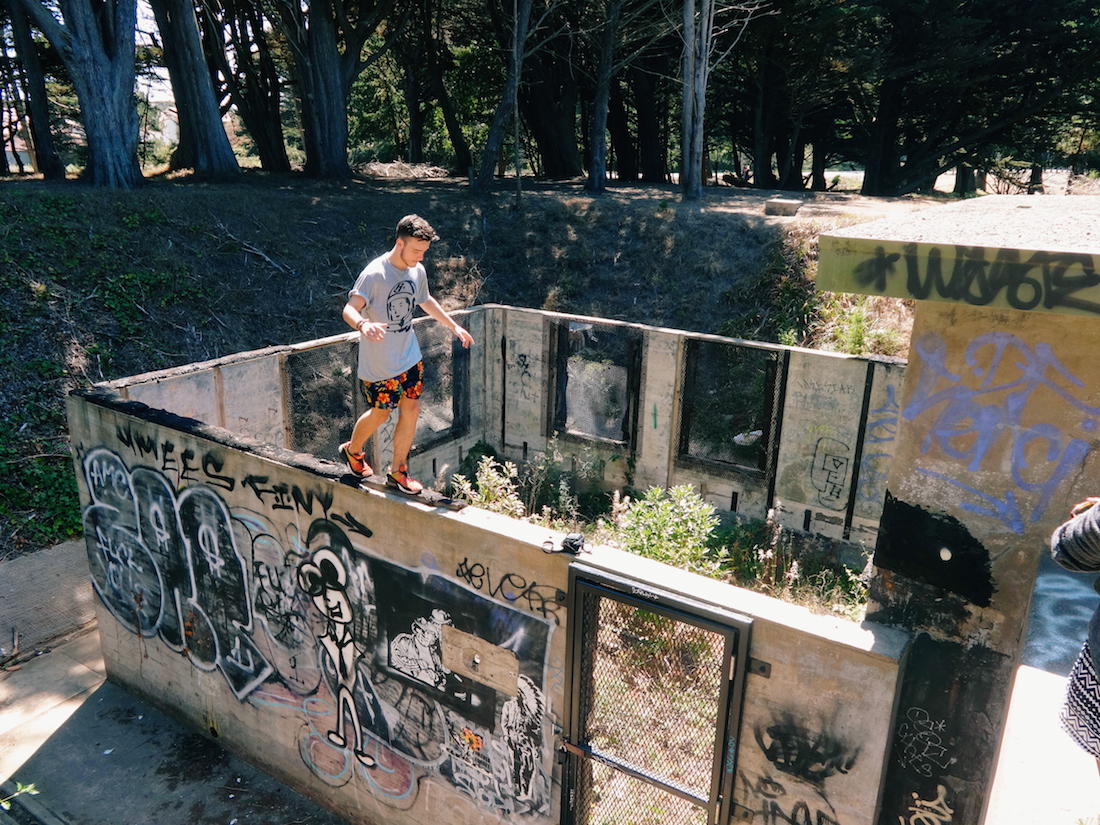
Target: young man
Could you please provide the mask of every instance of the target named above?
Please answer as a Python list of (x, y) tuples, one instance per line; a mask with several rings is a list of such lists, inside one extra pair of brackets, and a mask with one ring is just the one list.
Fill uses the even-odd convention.
[(369, 409), (355, 423), (350, 440), (341, 445), (341, 453), (353, 474), (364, 477), (374, 474), (363, 453), (365, 443), (388, 418), (393, 408), (399, 410), (393, 436), (393, 461), (386, 483), (408, 494), (419, 494), (424, 485), (408, 476), (407, 459), (414, 438), (419, 412), (423, 366), (420, 349), (412, 325), (414, 308), (419, 305), (432, 318), (451, 329), (466, 348), (474, 342), (470, 333), (452, 319), (429, 293), (423, 259), (430, 246), (438, 237), (427, 221), (417, 215), (408, 215), (398, 222), (394, 247), (368, 264), (358, 277), (342, 313), (343, 320), (359, 332), (358, 376), (362, 383)]

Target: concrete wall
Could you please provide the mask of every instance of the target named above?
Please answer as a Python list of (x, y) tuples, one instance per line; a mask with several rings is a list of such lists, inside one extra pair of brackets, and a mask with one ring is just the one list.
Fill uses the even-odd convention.
[[(555, 432), (551, 418), (556, 378), (553, 351), (557, 326), (574, 320), (638, 334), (642, 347), (637, 385), (637, 427), (629, 443), (611, 443), (559, 433), (553, 442), (564, 462), (598, 460), (606, 487), (693, 485), (715, 508), (761, 519), (772, 510), (779, 524), (836, 539), (873, 545), (881, 512), (897, 420), (897, 398), (905, 370), (902, 362), (758, 344), (645, 326), (490, 305), (462, 313), (462, 320), (479, 342), (468, 352), (469, 426), (461, 432), (415, 449), (410, 465), (415, 476), (439, 480), (446, 479), (478, 441), (488, 444), (518, 462), (545, 450)], [(337, 460), (337, 445), (346, 437), (355, 416), (354, 333), (112, 382), (111, 386), (124, 397), (221, 426), (259, 441), (313, 453), (322, 459)], [(775, 398), (766, 466), (760, 472), (686, 457), (679, 448), (683, 378), (691, 340), (752, 349), (775, 359)], [(314, 411), (324, 431), (316, 442), (300, 435), (295, 411), (309, 400), (294, 397), (295, 391), (308, 396), (334, 393), (346, 401), (344, 409)], [(285, 377), (297, 358), (316, 358), (319, 370), (340, 373), (319, 390), (316, 384), (296, 388)], [(386, 423), (368, 450), (374, 468), (386, 467), (393, 422)]]
[(455, 514), (345, 484), (306, 457), (253, 446), (222, 431), (113, 399), (72, 396), (68, 412), (84, 514), (85, 534), (108, 675), (354, 823), (557, 822), (555, 738), (564, 689), (566, 556), (542, 553), (546, 531), (471, 508)]
[[(107, 387), (69, 397), (69, 423), (108, 676), (211, 735), (229, 748), (354, 823), (558, 822), (560, 817), (560, 743), (565, 686), (568, 556), (541, 552), (550, 531), (471, 508), (453, 512), (347, 484), (341, 465), (257, 440), (270, 424), (249, 432), (241, 409), (269, 409), (247, 397), (277, 383), (272, 367), (294, 353), (290, 348), (117, 383), (131, 401)], [(876, 815), (908, 640), (904, 631), (810, 615), (807, 610), (598, 546), (584, 561), (753, 618), (750, 656), (771, 666), (771, 676), (748, 676), (735, 782), (737, 804), (767, 821), (801, 817), (840, 823), (870, 822)], [(497, 313), (484, 318), (483, 352), (498, 330), (506, 358), (471, 363), (471, 375), (506, 375), (499, 416), (476, 414), (481, 429), (467, 438), (503, 431), (511, 448), (538, 449), (546, 359), (536, 313)], [(671, 331), (652, 331), (659, 352), (646, 362), (668, 389), (670, 358), (683, 347)], [(139, 404), (135, 398), (181, 398), (176, 407), (205, 410), (240, 433)], [(672, 456), (671, 416), (659, 411), (655, 439), (640, 438), (641, 453)], [(462, 440), (417, 456), (441, 464), (458, 457)], [(417, 632), (440, 640), (435, 658), (416, 642)], [(225, 375), (232, 369), (237, 391), (226, 394)]]

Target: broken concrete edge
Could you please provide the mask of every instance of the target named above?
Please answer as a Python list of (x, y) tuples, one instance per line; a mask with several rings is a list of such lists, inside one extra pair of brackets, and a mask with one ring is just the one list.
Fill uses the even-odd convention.
[(765, 201), (765, 215), (781, 215), (786, 216), (795, 215), (799, 210), (802, 205), (803, 201), (798, 199), (786, 198), (771, 198)]
[(164, 410), (151, 407), (141, 402), (128, 400), (104, 385), (96, 385), (90, 388), (71, 390), (70, 395), (79, 397), (91, 404), (137, 417), (244, 452), (299, 469), (339, 483), (345, 483), (344, 478), (348, 474), (342, 465), (308, 454), (286, 449), (233, 433), (226, 429)]
[(30, 648), (18, 651), (0, 661), (0, 675), (16, 670), (24, 663), (39, 656), (50, 652), (54, 648), (94, 631), (97, 626), (97, 619), (93, 618), (83, 623), (60, 632), (49, 637), (38, 641)]

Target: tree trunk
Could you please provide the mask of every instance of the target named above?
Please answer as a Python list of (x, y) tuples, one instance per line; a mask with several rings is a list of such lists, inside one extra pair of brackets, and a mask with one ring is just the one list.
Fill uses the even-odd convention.
[[(264, 171), (280, 173), (291, 171), (281, 123), (281, 97), (282, 83), (269, 46), (264, 17), (251, 2), (204, 0), (202, 7), (202, 38), (211, 76), (221, 75), (223, 87), (222, 96), (228, 95), (254, 145)], [(234, 56), (232, 66), (228, 58), (229, 52)]]
[(443, 73), (437, 60), (436, 95), (440, 105), (448, 135), (455, 153), (455, 162), (458, 173), (464, 176), (469, 174), (473, 167), (472, 154), (467, 140), (463, 132), (452, 102), (444, 84)]
[(614, 61), (614, 47), (618, 36), (619, 22), (623, 0), (608, 0), (600, 40), (600, 48), (590, 135), (590, 156), (589, 171), (585, 189), (594, 193), (606, 192), (607, 166), (607, 128)]
[(303, 141), (306, 155), (305, 172), (311, 177), (337, 179), (350, 177), (351, 172), (347, 157), (348, 137), (347, 103), (348, 88), (341, 71), (341, 54), (338, 48), (336, 26), (332, 16), (319, 8), (329, 4), (313, 3), (310, 7), (309, 25), (306, 32), (308, 59), (299, 63), (300, 100), (302, 115)]
[(965, 196), (974, 195), (977, 191), (975, 171), (968, 163), (959, 163), (956, 167), (956, 172), (954, 188), (954, 194), (960, 196)]
[(812, 145), (811, 166), (811, 191), (826, 191), (828, 187), (826, 179), (826, 151), (819, 141), (815, 140)]
[(207, 71), (193, 3), (189, 0), (150, 0), (163, 43), (165, 61), (170, 77), (179, 122), (180, 140), (169, 165), (174, 169), (191, 168), (200, 176), (228, 177), (238, 175), (240, 170), (225, 130), (211, 80)]
[(8, 0), (7, 5), (11, 21), (16, 55), (23, 68), (26, 85), (27, 118), (36, 167), (45, 180), (64, 180), (66, 176), (65, 167), (57, 151), (50, 128), (49, 106), (44, 73), (34, 45), (26, 15), (21, 5), (15, 0)]
[(561, 180), (582, 175), (584, 168), (576, 137), (576, 116), (579, 90), (568, 61), (554, 49), (540, 51), (528, 64), (520, 94), (520, 102), (524, 120), (536, 143), (542, 162), (542, 172), (549, 178)]
[(685, 0), (684, 11), (684, 42), (682, 100), (682, 127), (680, 184), (683, 201), (700, 200), (703, 194), (702, 170), (704, 143), (704, 118), (714, 9), (712, 0)]
[(903, 98), (900, 81), (888, 79), (882, 84), (877, 112), (870, 130), (868, 152), (861, 194), (867, 196), (891, 196), (896, 194), (896, 182), (899, 163), (897, 144), (898, 124), (898, 102)]
[(513, 25), (513, 45), (509, 56), (506, 81), (501, 101), (495, 110), (482, 154), (478, 173), (472, 182), (472, 190), (478, 194), (485, 194), (490, 191), (494, 178), (494, 174), (503, 144), (506, 127), (515, 110), (520, 76), (522, 71), (522, 57), (532, 6), (532, 0), (518, 0), (517, 18)]
[(80, 105), (89, 159), (81, 179), (94, 186), (124, 189), (134, 188), (142, 182), (142, 175), (138, 159), (138, 118), (133, 95), (135, 82), (135, 35), (137, 19), (137, 0), (108, 0), (103, 4), (85, 0), (70, 0), (62, 4), (64, 22), (59, 22), (48, 8), (35, 0), (19, 0), (29, 16), (58, 52), (68, 71)]
[(632, 70), (631, 76), (638, 122), (638, 141), (641, 172), (641, 180), (648, 183), (664, 183), (667, 179), (667, 171), (664, 155), (664, 143), (661, 136), (661, 119), (655, 78), (661, 76), (651, 73), (649, 69), (659, 69), (658, 62), (655, 58), (649, 65)]
[(618, 179), (622, 181), (637, 181), (639, 176), (639, 161), (637, 147), (629, 128), (629, 124), (619, 84), (612, 82), (608, 116), (608, 132), (616, 163), (615, 167)]

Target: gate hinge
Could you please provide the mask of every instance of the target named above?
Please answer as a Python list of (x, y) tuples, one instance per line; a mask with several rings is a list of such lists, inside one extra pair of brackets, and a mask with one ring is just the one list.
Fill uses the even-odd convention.
[(770, 678), (771, 671), (771, 667), (770, 663), (750, 657), (747, 664), (748, 670), (751, 673), (762, 676), (765, 678)]
[(732, 808), (732, 820), (738, 822), (752, 822), (754, 815), (754, 811), (736, 803), (733, 803)]

